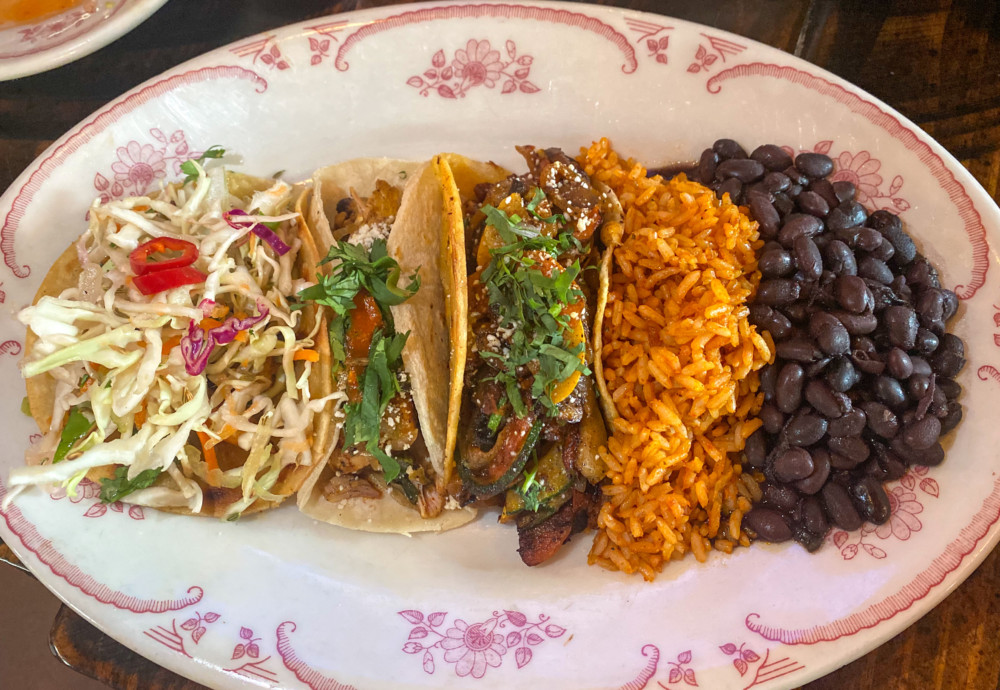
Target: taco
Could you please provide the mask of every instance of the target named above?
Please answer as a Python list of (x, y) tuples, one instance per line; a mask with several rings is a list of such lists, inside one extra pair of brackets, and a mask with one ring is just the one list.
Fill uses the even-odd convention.
[(609, 223), (621, 221), (616, 200), (609, 190), (597, 190), (577, 163), (559, 150), (517, 147), (529, 166), (527, 174), (513, 175), (458, 156), (446, 156), (445, 189), (457, 200), (448, 214), (463, 242), (452, 245), (452, 261), (468, 268), (467, 355), (461, 387), (461, 428), (456, 449), (456, 468), (463, 481), (464, 501), (503, 500), (502, 521), (517, 524), (521, 560), (534, 566), (551, 557), (572, 534), (587, 525), (598, 504), (597, 486), (606, 471), (597, 449), (608, 440), (592, 378), (591, 313), (606, 301), (606, 284), (585, 278), (601, 262), (597, 240)]
[(327, 326), (323, 332), (333, 388), (345, 397), (331, 404), (333, 422), (320, 434), (326, 450), (299, 494), (299, 507), (311, 517), (353, 529), (382, 532), (438, 531), (465, 524), (476, 516), (474, 508), (461, 508), (453, 499), (460, 485), (453, 480), (453, 453), (457, 412), (450, 411), (449, 383), (454, 373), (449, 333), (464, 290), (456, 292), (450, 266), (438, 160), (423, 164), (385, 159), (352, 161), (316, 172), (308, 216), (316, 248), (324, 255), (317, 268), (316, 284), (299, 293), (304, 303), (319, 305)]
[(294, 311), (290, 300), (302, 286), (298, 261), (305, 229), (293, 207), (302, 190), (280, 180), (254, 178), (202, 163), (223, 153), (217, 149), (182, 166), (187, 178), (146, 196), (94, 203), (86, 232), (50, 267), (32, 304), (17, 315), (28, 328), (22, 372), (26, 379), (27, 405), (43, 436), (28, 450), (28, 465), (10, 472), (11, 497), (33, 484), (61, 485), (72, 495), (83, 480), (99, 483), (102, 502), (122, 501), (181, 513), (230, 519), (276, 506), (300, 487), (314, 461), (310, 440), (315, 416), (329, 402), (315, 394), (317, 353), (314, 338), (321, 326), (313, 310)]

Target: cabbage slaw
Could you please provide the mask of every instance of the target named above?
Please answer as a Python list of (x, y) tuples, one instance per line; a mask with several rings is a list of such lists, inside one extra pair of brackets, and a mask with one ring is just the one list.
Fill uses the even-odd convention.
[[(300, 338), (302, 315), (288, 299), (312, 283), (295, 274), (300, 218), (291, 208), (300, 189), (280, 180), (258, 180), (214, 166), (208, 171), (197, 161), (188, 161), (198, 173), (185, 182), (168, 184), (155, 194), (93, 204), (87, 229), (75, 245), (82, 270), (77, 285), (22, 310), (17, 316), (38, 338), (21, 367), (26, 378), (47, 373), (55, 379), (51, 429), (27, 452), (28, 466), (11, 470), (8, 502), (30, 485), (61, 484), (70, 492), (94, 468), (126, 467), (129, 482), (152, 469), (160, 476), (154, 485), (132, 491), (123, 501), (155, 507), (181, 507), (196, 513), (203, 509), (203, 485), (240, 490), (241, 494), (222, 517), (235, 518), (258, 500), (277, 501), (284, 497), (273, 492), (286, 467), (315, 465), (311, 444), (312, 418), (343, 393), (312, 400), (309, 379), (316, 353), (312, 349), (317, 328)], [(203, 284), (186, 285), (145, 296), (133, 285), (129, 254), (148, 240), (163, 237), (182, 239), (198, 246), (194, 267), (208, 276)], [(71, 408), (92, 420), (93, 431), (76, 442), (61, 463), (51, 460)], [(241, 465), (220, 468), (211, 449), (221, 442), (237, 445), (246, 459)], [(253, 229), (264, 225), (281, 239), (284, 250), (280, 254)], [(241, 224), (229, 222), (229, 212), (240, 213)]]

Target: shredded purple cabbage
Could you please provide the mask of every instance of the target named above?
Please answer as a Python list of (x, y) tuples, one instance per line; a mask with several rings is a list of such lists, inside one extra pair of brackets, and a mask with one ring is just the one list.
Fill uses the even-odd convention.
[(279, 255), (283, 255), (289, 251), (290, 247), (281, 240), (276, 233), (266, 226), (260, 223), (252, 223), (249, 221), (241, 221), (233, 220), (232, 216), (248, 216), (245, 212), (239, 209), (234, 209), (223, 214), (228, 224), (235, 229), (241, 229), (249, 227), (252, 232), (265, 242)]
[[(258, 315), (240, 319), (230, 315), (220, 326), (206, 330), (201, 327), (199, 322), (192, 320), (189, 324), (187, 335), (182, 337), (179, 346), (184, 359), (186, 372), (193, 377), (203, 373), (216, 344), (227, 344), (233, 341), (238, 333), (249, 329), (265, 320), (269, 315), (269, 308), (262, 302), (257, 303)], [(216, 302), (206, 299), (198, 305), (208, 315)]]

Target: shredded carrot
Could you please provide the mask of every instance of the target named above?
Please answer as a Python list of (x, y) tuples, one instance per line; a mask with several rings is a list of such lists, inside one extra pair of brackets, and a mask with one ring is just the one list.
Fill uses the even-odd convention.
[(223, 322), (214, 318), (207, 317), (202, 319), (199, 325), (203, 330), (208, 330), (222, 326)]
[(319, 362), (319, 354), (316, 350), (308, 349), (300, 349), (294, 353), (292, 360), (299, 361)]
[(167, 356), (175, 347), (179, 345), (182, 337), (181, 335), (176, 335), (163, 342), (162, 348), (162, 352), (163, 356)]
[(144, 424), (147, 418), (147, 414), (145, 408), (141, 408), (135, 413), (134, 420), (134, 424), (136, 429), (140, 429)]
[(208, 472), (212, 472), (212, 470), (219, 470), (219, 468), (214, 447), (213, 440), (206, 433), (198, 431), (197, 434), (201, 443), (204, 455), (204, 458)]

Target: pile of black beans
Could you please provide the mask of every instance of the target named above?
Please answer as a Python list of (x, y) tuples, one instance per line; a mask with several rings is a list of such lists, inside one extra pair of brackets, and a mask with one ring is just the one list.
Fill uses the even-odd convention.
[(851, 532), (866, 522), (881, 524), (890, 518), (890, 502), (882, 482), (899, 479), (910, 465), (937, 465), (945, 458), (940, 439), (961, 421), (960, 386), (954, 379), (965, 363), (963, 341), (945, 329), (959, 307), (955, 293), (941, 287), (936, 269), (919, 252), (897, 216), (882, 209), (870, 214), (857, 200), (853, 183), (828, 180), (835, 166), (827, 155), (804, 152), (793, 158), (777, 145), (763, 145), (748, 154), (735, 140), (721, 139), (703, 153), (691, 176), (750, 209), (765, 243), (758, 256), (762, 280), (749, 312), (752, 323), (774, 336), (776, 361), (761, 371), (762, 426), (745, 444), (744, 470), (763, 473), (762, 498), (744, 518), (744, 526), (762, 540), (778, 542), (794, 538), (811, 551), (819, 548), (832, 525)]

